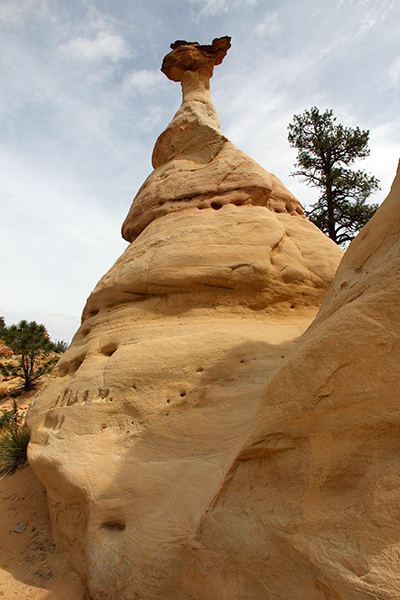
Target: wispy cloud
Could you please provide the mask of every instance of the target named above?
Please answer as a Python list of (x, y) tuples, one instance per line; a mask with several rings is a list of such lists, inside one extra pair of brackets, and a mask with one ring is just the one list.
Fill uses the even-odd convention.
[(398, 4), (397, 0), (381, 0), (377, 3), (376, 0), (339, 0), (338, 5), (339, 10), (346, 10), (351, 9), (358, 18), (357, 30), (352, 32), (356, 37), (361, 38), (367, 35), (371, 30), (377, 26), (384, 20), (396, 9), (398, 9)]
[(219, 12), (226, 12), (228, 9), (228, 0), (190, 0), (197, 4), (201, 4), (203, 5), (198, 15), (198, 17), (210, 15), (214, 15)]
[(159, 71), (153, 71), (142, 69), (144, 70), (135, 71), (128, 74), (125, 79), (122, 86), (122, 91), (126, 94), (134, 93), (136, 92), (144, 95), (154, 93), (158, 89), (166, 87), (166, 80), (164, 75)]
[(259, 0), (191, 0), (192, 3), (198, 5), (202, 5), (202, 7), (196, 18), (212, 16), (221, 13), (227, 12), (230, 10), (235, 9), (239, 7), (250, 7), (258, 4)]
[(127, 58), (131, 56), (131, 52), (122, 36), (103, 31), (99, 31), (94, 38), (77, 37), (59, 45), (58, 49), (61, 55), (79, 61), (89, 62), (107, 59), (116, 62), (123, 58)]
[(387, 69), (386, 72), (388, 79), (389, 82), (391, 86), (399, 87), (400, 83), (400, 54), (392, 63)]
[(272, 12), (274, 13), (267, 14), (265, 18), (258, 24), (254, 30), (254, 33), (258, 36), (263, 36), (267, 35), (272, 36), (276, 35), (281, 29), (277, 12)]
[(14, 0), (4, 1), (0, 6), (0, 22), (10, 25), (24, 26), (28, 15), (34, 10), (41, 14), (46, 8), (41, 0), (21, 0), (17, 2)]

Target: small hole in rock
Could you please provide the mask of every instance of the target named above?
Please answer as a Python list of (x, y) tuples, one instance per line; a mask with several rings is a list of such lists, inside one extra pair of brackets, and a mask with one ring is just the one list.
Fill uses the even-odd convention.
[(115, 522), (107, 522), (109, 523), (104, 523), (102, 526), (103, 529), (110, 531), (124, 531), (126, 527), (127, 526), (123, 523)]
[(180, 395), (181, 397), (185, 397), (186, 396), (186, 392), (181, 392)]
[(65, 377), (68, 373), (68, 364), (66, 365), (58, 366), (56, 371), (58, 376), (61, 377)]
[(101, 353), (105, 356), (109, 357), (113, 355), (116, 351), (117, 349), (117, 345), (114, 343), (110, 343), (105, 345), (101, 348)]
[(220, 210), (218, 209), (222, 208), (222, 204), (217, 202), (211, 202), (211, 207), (215, 210)]
[(83, 363), (86, 355), (76, 357), (73, 359), (68, 363), (67, 364), (60, 367), (58, 372), (61, 377), (62, 377), (66, 375), (71, 375), (76, 372)]
[(197, 372), (203, 372), (204, 370), (204, 368), (203, 367), (199, 367), (196, 371)]
[(170, 399), (167, 399), (166, 403), (167, 402), (168, 405), (170, 403)]

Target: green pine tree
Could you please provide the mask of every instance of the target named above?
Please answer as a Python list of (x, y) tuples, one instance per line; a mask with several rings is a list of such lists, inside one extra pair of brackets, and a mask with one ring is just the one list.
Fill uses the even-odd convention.
[(290, 146), (298, 149), (297, 161), (295, 165), (298, 169), (290, 175), (300, 177), (308, 184), (321, 190), (321, 196), (306, 214), (322, 231), (338, 244), (347, 244), (374, 214), (378, 208), (378, 204), (367, 204), (366, 200), (371, 194), (379, 189), (379, 181), (375, 177), (360, 170), (356, 171), (349, 169), (357, 159), (362, 159), (368, 156), (370, 152), (368, 148), (369, 131), (361, 131), (358, 127), (354, 129), (336, 125), (332, 110), (327, 110), (322, 114), (314, 107), (300, 115), (294, 115), (293, 122), (288, 127), (289, 131), (288, 138)]
[(56, 358), (50, 358), (44, 361), (45, 355), (53, 350), (53, 345), (43, 324), (38, 324), (34, 321), (29, 323), (25, 320), (21, 320), (18, 325), (12, 325), (3, 329), (2, 334), (2, 338), (5, 344), (12, 350), (15, 355), (19, 356), (20, 363), (17, 367), (5, 363), (0, 364), (0, 369), (3, 376), (19, 376), (23, 378), (24, 382), (24, 390), (29, 392), (34, 381), (50, 370), (57, 360)]

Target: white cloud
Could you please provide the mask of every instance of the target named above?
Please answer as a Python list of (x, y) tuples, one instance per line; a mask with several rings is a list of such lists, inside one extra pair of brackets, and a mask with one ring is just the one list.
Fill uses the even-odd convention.
[(254, 31), (257, 36), (271, 35), (271, 36), (275, 35), (279, 32), (281, 28), (279, 22), (277, 13), (275, 12), (267, 15), (263, 20), (263, 21), (258, 24)]
[(125, 211), (113, 211), (111, 207), (103, 208), (97, 204), (97, 199), (81, 189), (80, 182), (60, 178), (60, 173), (49, 174), (44, 172), (48, 166), (32, 159), (26, 159), (21, 162), (21, 157), (2, 152), (0, 170), (2, 186), (1, 201), (3, 212), (0, 228), (0, 241), (1, 253), (4, 258), (0, 266), (0, 278), (7, 293), (2, 295), (2, 310), (7, 311), (46, 311), (51, 305), (56, 313), (79, 316), (89, 292), (127, 244), (119, 237), (119, 230)]
[(130, 73), (126, 77), (122, 87), (124, 93), (128, 94), (133, 92), (137, 92), (145, 95), (153, 93), (156, 89), (164, 86), (166, 80), (164, 75), (159, 71), (153, 71), (144, 69)]
[(82, 37), (77, 37), (66, 42), (58, 46), (59, 51), (65, 56), (74, 60), (88, 62), (104, 59), (109, 59), (116, 62), (124, 58), (130, 57), (131, 53), (125, 41), (121, 35), (112, 34), (105, 31), (99, 31), (94, 39)]
[[(228, 10), (228, 4), (227, 0), (200, 0), (204, 5), (200, 12), (198, 16), (199, 17), (207, 15), (213, 15), (219, 12)], [(198, 2), (198, 0), (193, 1)]]
[(386, 71), (387, 76), (389, 81), (391, 85), (396, 87), (400, 85), (400, 56), (398, 56), (392, 63), (388, 69)]
[(13, 0), (8, 2), (3, 2), (0, 6), (0, 21), (8, 24), (19, 25), (24, 25), (27, 13), (32, 9), (38, 10), (41, 6), (41, 0), (21, 0), (19, 1)]
[(197, 4), (204, 4), (197, 17), (198, 18), (205, 16), (210, 16), (215, 15), (222, 12), (227, 12), (235, 8), (242, 7), (247, 7), (258, 4), (258, 0), (191, 0), (192, 3)]
[(388, 194), (395, 175), (400, 155), (400, 118), (388, 124), (384, 124), (371, 128), (370, 133), (370, 141), (369, 146), (371, 150), (370, 156), (360, 162), (359, 168), (369, 171), (380, 180), (381, 192), (371, 197), (371, 201), (381, 203)]
[(352, 33), (357, 37), (361, 38), (369, 34), (372, 29), (375, 28), (394, 11), (398, 8), (398, 0), (379, 0), (379, 3), (375, 0), (339, 0), (337, 7), (339, 10), (344, 11), (353, 10), (355, 15), (357, 15), (358, 23), (359, 23), (357, 31)]
[(0, 21), (5, 22), (15, 21), (21, 13), (20, 8), (16, 2), (12, 2), (0, 5)]

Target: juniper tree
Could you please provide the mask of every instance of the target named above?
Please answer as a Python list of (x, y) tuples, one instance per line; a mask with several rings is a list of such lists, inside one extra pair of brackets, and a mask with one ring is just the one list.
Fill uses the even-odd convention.
[(2, 339), (7, 346), (12, 349), (13, 353), (19, 357), (20, 363), (17, 367), (9, 364), (0, 364), (0, 368), (3, 375), (19, 376), (23, 378), (24, 382), (24, 390), (28, 391), (31, 389), (33, 382), (45, 373), (48, 372), (57, 360), (53, 358), (45, 359), (45, 355), (52, 351), (53, 345), (43, 324), (38, 324), (34, 321), (29, 323), (25, 320), (21, 320), (18, 325), (12, 325), (3, 329), (2, 334)]
[(369, 130), (361, 131), (358, 126), (354, 129), (335, 124), (336, 120), (332, 110), (327, 110), (321, 115), (318, 108), (314, 107), (300, 115), (294, 115), (293, 122), (288, 127), (289, 131), (288, 138), (290, 146), (299, 150), (295, 166), (297, 170), (290, 175), (299, 177), (308, 184), (321, 190), (320, 198), (305, 215), (337, 244), (344, 244), (351, 240), (373, 215), (378, 208), (378, 204), (367, 204), (366, 200), (371, 194), (379, 189), (379, 180), (361, 170), (354, 171), (349, 168), (358, 159), (363, 159), (371, 153), (368, 148)]

